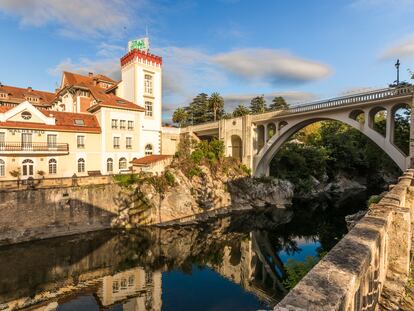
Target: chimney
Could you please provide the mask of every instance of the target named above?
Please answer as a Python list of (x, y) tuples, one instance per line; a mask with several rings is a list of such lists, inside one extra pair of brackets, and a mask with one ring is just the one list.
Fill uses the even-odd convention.
[(89, 77), (93, 77), (93, 73), (91, 72), (89, 72), (88, 75)]
[(29, 93), (30, 92), (32, 91), (32, 87), (29, 86), (27, 89)]

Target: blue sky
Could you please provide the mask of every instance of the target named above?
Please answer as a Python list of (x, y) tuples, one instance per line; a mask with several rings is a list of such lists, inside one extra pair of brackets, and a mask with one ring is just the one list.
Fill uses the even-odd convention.
[(180, 1), (117, 0), (0, 0), (0, 81), (5, 84), (53, 91), (59, 84), (62, 70), (103, 73), (119, 79), (119, 58), (124, 54), (128, 39), (144, 36), (148, 26), (152, 52), (164, 58), (164, 114), (166, 119), (176, 107), (187, 104), (197, 93), (218, 91), (224, 96), (228, 111), (238, 103), (248, 104), (250, 97), (263, 94), (268, 98), (281, 94), (293, 103), (334, 96), (369, 88), (384, 87), (395, 79), (394, 60), (401, 58), (401, 79), (409, 80), (408, 68), (414, 69), (414, 24), (410, 22), (414, 9), (414, 0), (312, 0), (259, 0), (226, 0)]

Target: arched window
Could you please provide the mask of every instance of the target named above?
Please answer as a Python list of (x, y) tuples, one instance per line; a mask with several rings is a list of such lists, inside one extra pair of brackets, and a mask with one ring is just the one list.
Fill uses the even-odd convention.
[(29, 159), (24, 159), (22, 163), (22, 175), (25, 176), (33, 176), (34, 172), (34, 163), (33, 161)]
[(113, 160), (112, 158), (108, 158), (107, 161), (107, 172), (113, 172)]
[(147, 144), (145, 147), (145, 155), (152, 155), (153, 153), (153, 146), (151, 144)]
[(50, 159), (48, 163), (49, 170), (49, 174), (56, 174), (57, 172), (57, 160), (55, 159)]
[(127, 160), (125, 158), (121, 158), (119, 161), (119, 167), (120, 171), (122, 169), (126, 169), (127, 167)]
[(5, 161), (0, 159), (0, 177), (4, 177), (5, 175)]
[(83, 158), (79, 158), (78, 161), (78, 172), (81, 173), (85, 172), (85, 160)]

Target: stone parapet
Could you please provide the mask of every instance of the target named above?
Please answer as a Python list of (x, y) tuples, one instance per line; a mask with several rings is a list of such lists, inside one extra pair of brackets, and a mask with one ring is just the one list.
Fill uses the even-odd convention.
[(411, 237), (411, 223), (412, 195), (409, 190), (413, 179), (413, 170), (408, 170), (400, 179), (398, 184), (390, 190), (378, 204), (374, 205), (349, 233), (319, 262), (274, 309), (278, 311), (321, 310), (375, 310), (379, 305), (386, 310), (391, 310), (397, 305), (408, 277), (410, 259)]

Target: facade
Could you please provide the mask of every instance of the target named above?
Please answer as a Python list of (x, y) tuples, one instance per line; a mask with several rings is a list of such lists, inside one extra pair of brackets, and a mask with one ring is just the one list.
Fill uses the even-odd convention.
[(63, 71), (60, 88), (53, 93), (2, 85), (0, 83), (0, 180), (15, 179), (19, 174), (21, 179), (47, 177), (71, 177), (75, 174), (79, 176), (115, 174), (131, 171), (130, 162), (150, 155), (157, 155), (161, 153), (162, 89), (162, 58), (136, 48), (120, 59), (122, 81), (116, 81), (103, 75), (91, 73), (84, 75)]

